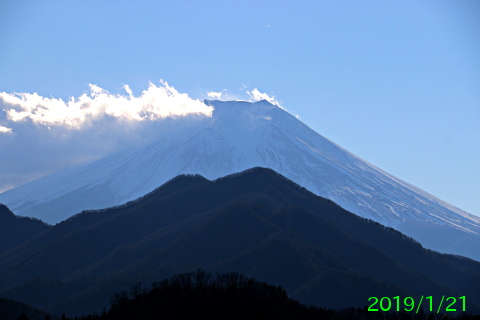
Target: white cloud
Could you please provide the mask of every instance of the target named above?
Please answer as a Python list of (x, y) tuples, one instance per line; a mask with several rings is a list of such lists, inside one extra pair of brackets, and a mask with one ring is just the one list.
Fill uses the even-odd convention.
[(0, 125), (0, 133), (11, 133), (12, 131), (12, 129), (10, 128), (5, 127)]
[(241, 100), (238, 95), (228, 92), (227, 89), (223, 89), (223, 90), (216, 92), (215, 91), (207, 92), (207, 96), (210, 98), (217, 100), (226, 101)]
[(255, 88), (251, 91), (247, 91), (247, 92), (251, 99), (251, 101), (255, 101), (266, 100), (271, 103), (277, 105), (278, 107), (282, 107), (281, 106), (278, 100), (273, 96), (269, 96), (268, 94), (260, 92), (257, 88)]
[(85, 93), (76, 99), (72, 97), (66, 102), (60, 99), (42, 97), (36, 93), (17, 93), (9, 94), (4, 92), (0, 92), (0, 99), (5, 104), (7, 119), (14, 122), (30, 119), (36, 124), (61, 126), (71, 129), (79, 129), (97, 119), (107, 116), (126, 121), (141, 121), (183, 116), (194, 114), (208, 116), (212, 115), (213, 108), (198, 100), (191, 99), (187, 94), (181, 93), (163, 81), (158, 87), (151, 83), (146, 91), (145, 89), (140, 96), (135, 97), (127, 84), (123, 87), (129, 96), (112, 94), (96, 85), (90, 84), (90, 94)]
[(212, 98), (219, 99), (221, 99), (222, 93), (223, 92), (208, 92), (207, 95)]

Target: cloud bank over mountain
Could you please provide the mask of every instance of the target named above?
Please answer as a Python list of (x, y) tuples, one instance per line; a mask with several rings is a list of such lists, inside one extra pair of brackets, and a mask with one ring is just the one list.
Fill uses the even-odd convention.
[(160, 85), (150, 84), (140, 95), (134, 96), (128, 85), (124, 86), (125, 94), (113, 94), (93, 84), (89, 84), (89, 91), (76, 98), (72, 97), (67, 101), (50, 97), (44, 97), (34, 93), (12, 93), (0, 92), (0, 148), (7, 151), (0, 159), (0, 192), (4, 191), (45, 175), (85, 161), (96, 159), (125, 148), (134, 147), (151, 142), (171, 125), (169, 119), (173, 118), (188, 121), (211, 117), (214, 108), (206, 105), (200, 100), (191, 98), (185, 93), (181, 93), (164, 81), (160, 81)]
[[(175, 128), (172, 118), (177, 125), (187, 122), (194, 123), (212, 116), (213, 107), (205, 104), (199, 99), (194, 99), (187, 94), (179, 92), (165, 81), (161, 80), (159, 86), (152, 83), (136, 97), (128, 85), (123, 86), (124, 94), (113, 94), (94, 84), (89, 84), (89, 90), (78, 97), (72, 97), (67, 101), (60, 98), (42, 96), (36, 93), (12, 93), (0, 92), (0, 149), (9, 151), (0, 159), (0, 193), (40, 177), (89, 160), (94, 160), (115, 152), (128, 148), (141, 146), (152, 142)], [(255, 88), (247, 92), (248, 96), (241, 97), (224, 89), (218, 92), (211, 91), (205, 95), (212, 99), (225, 100), (240, 100), (245, 97), (251, 101), (266, 100), (279, 103), (276, 98)]]
[(94, 84), (89, 84), (90, 94), (85, 93), (76, 99), (72, 97), (66, 102), (60, 99), (42, 97), (35, 93), (15, 93), (9, 94), (4, 92), (0, 93), (0, 98), (4, 104), (7, 120), (15, 122), (30, 119), (34, 124), (63, 126), (72, 129), (80, 129), (91, 124), (96, 120), (106, 117), (111, 117), (120, 121), (140, 121), (161, 119), (171, 117), (186, 116), (192, 114), (198, 114), (206, 116), (211, 116), (213, 108), (206, 105), (199, 100), (192, 99), (186, 93), (180, 93), (166, 82), (162, 80), (160, 87), (150, 83), (148, 89), (143, 91), (140, 96), (135, 97), (128, 85), (123, 85), (127, 95), (114, 95)]

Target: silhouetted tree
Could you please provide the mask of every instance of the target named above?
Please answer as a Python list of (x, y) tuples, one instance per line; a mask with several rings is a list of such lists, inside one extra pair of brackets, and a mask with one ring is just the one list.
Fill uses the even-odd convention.
[(138, 282), (132, 286), (130, 292), (130, 298), (133, 299), (137, 298), (142, 292), (142, 287), (141, 282)]

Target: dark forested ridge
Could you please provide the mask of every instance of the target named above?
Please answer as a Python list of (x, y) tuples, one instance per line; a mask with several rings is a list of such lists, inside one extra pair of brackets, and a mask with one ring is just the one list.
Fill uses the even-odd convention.
[(4, 204), (0, 204), (0, 254), (7, 251), (12, 248), (33, 237), (43, 231), (49, 228), (49, 226), (41, 221), (33, 218), (15, 216)]
[(256, 168), (236, 175), (223, 178), (212, 182), (198, 176), (180, 176), (140, 199), (122, 206), (103, 210), (84, 212), (31, 237), (0, 256), (0, 295), (27, 303), (48, 312), (73, 316), (102, 311), (108, 305), (112, 292), (119, 292), (139, 281), (149, 283), (201, 268), (209, 272), (238, 272), (276, 286), (282, 286), (290, 296), (308, 305), (334, 309), (366, 306), (369, 297), (418, 296), (468, 296), (468, 309), (477, 313), (480, 297), (480, 263), (466, 258), (440, 254), (423, 248), (415, 241), (390, 228), (361, 218), (344, 210), (331, 201), (314, 195), (269, 169)]

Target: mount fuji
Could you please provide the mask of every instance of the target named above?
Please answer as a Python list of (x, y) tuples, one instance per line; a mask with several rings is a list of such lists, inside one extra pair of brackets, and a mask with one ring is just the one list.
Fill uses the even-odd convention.
[(159, 137), (157, 141), (145, 147), (119, 152), (93, 162), (73, 167), (44, 177), (0, 194), (0, 203), (4, 203), (16, 214), (38, 218), (49, 223), (57, 223), (83, 210), (104, 208), (119, 205), (143, 196), (179, 174), (199, 174), (211, 180), (258, 166), (272, 169), (318, 195), (332, 200), (349, 211), (398, 230), (420, 242), (424, 247), (442, 252), (466, 256), (480, 261), (480, 218), (459, 209), (387, 173), (347, 151), (314, 131), (283, 109), (264, 100), (253, 103), (242, 101), (214, 101), (204, 100), (206, 104), (214, 107), (213, 115), (183, 125), (180, 120), (178, 126)]

